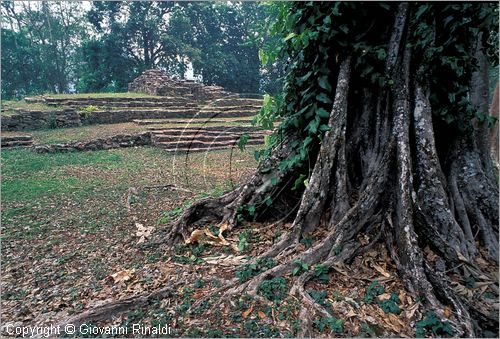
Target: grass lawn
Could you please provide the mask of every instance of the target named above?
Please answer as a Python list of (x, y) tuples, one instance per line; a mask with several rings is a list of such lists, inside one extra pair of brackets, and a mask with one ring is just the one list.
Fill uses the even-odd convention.
[[(76, 141), (88, 141), (93, 139), (110, 137), (119, 134), (133, 134), (148, 131), (149, 128), (155, 128), (159, 129), (164, 128), (182, 128), (186, 127), (193, 128), (198, 128), (210, 126), (240, 126), (243, 124), (236, 119), (229, 118), (225, 119), (214, 119), (220, 121), (226, 120), (226, 122), (209, 122), (205, 119), (199, 119), (191, 121), (188, 119), (172, 119), (179, 123), (168, 123), (158, 120), (156, 124), (148, 125), (139, 125), (132, 122), (114, 124), (92, 125), (70, 128), (47, 129), (43, 130), (25, 131), (2, 131), (2, 136), (30, 135), (33, 137), (34, 143), (39, 145), (65, 143)], [(249, 123), (244, 124), (249, 125)]]
[[(161, 270), (168, 257), (163, 247), (147, 242), (139, 245), (135, 222), (154, 228), (153, 234), (160, 234), (167, 221), (180, 212), (181, 207), (204, 196), (219, 195), (253, 171), (256, 165), (250, 149), (247, 153), (223, 151), (191, 154), (187, 157), (174, 157), (156, 148), (142, 147), (103, 151), (59, 154), (35, 154), (28, 150), (1, 150), (2, 178), (1, 182), (2, 202), (1, 222), (2, 226), (2, 322), (19, 322), (26, 325), (47, 319), (58, 312), (77, 312), (98, 299), (117, 298), (159, 287), (171, 273)], [(109, 275), (125, 269), (134, 270), (134, 286), (129, 289), (114, 285)], [(177, 190), (165, 185), (174, 185)]]
[[(92, 325), (126, 327), (131, 337), (132, 323), (146, 326), (169, 325), (173, 331), (170, 336), (201, 337), (295, 337), (301, 329), (300, 303), (294, 295), (270, 304), (245, 293), (225, 297), (213, 292), (236, 277), (239, 282), (246, 281), (259, 272), (277, 264), (272, 260), (258, 261), (256, 266), (246, 264), (248, 259), (257, 257), (274, 244), (291, 224), (287, 221), (264, 223), (246, 221), (224, 234), (227, 244), (200, 242), (187, 245), (182, 240), (173, 247), (165, 245), (165, 235), (171, 227), (170, 223), (195, 201), (205, 197), (218, 196), (237, 185), (254, 172), (256, 165), (251, 146), (244, 152), (228, 150), (173, 156), (151, 146), (79, 153), (36, 154), (26, 150), (2, 150), (2, 212), (1, 216), (2, 264), (1, 268), (2, 286), (2, 323), (14, 326), (48, 326), (69, 315), (79, 314), (100, 304), (150, 293), (166, 287), (174, 287), (174, 293), (165, 298), (151, 299), (147, 305), (136, 306)], [(355, 260), (347, 274), (342, 267), (311, 280), (306, 287), (312, 297), (335, 310), (335, 322), (343, 336), (414, 336), (414, 331), (405, 317), (390, 318), (378, 304), (365, 301), (368, 291), (375, 278), (380, 280), (387, 294), (399, 293), (402, 309), (408, 309), (413, 303), (403, 291), (402, 282), (394, 278), (395, 267), (386, 262), (387, 253), (381, 244)], [(292, 278), (290, 273), (275, 279), (263, 280), (257, 292), (267, 298), (285, 296)], [(377, 325), (367, 325), (352, 315), (354, 304), (362, 305), (356, 309), (371, 316)], [(141, 242), (137, 224), (151, 229), (151, 235)], [(391, 278), (381, 279), (380, 271), (372, 268), (375, 263), (391, 272)], [(215, 235), (219, 230), (217, 225), (202, 224), (189, 229), (201, 227)], [(313, 238), (304, 238), (300, 245), (306, 250)], [(325, 229), (320, 229), (310, 237), (322, 237)], [(329, 324), (317, 322), (315, 329)]]
[(60, 109), (54, 106), (49, 106), (45, 104), (41, 103), (28, 103), (24, 100), (2, 100), (1, 103), (2, 110), (1, 115), (6, 116), (12, 115), (16, 113), (14, 109), (32, 110), (47, 111), (52, 111)]

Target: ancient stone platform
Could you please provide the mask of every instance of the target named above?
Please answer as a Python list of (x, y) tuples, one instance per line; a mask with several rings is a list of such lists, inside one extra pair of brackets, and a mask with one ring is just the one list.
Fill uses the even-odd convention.
[(2, 148), (12, 148), (29, 147), (33, 145), (33, 143), (32, 136), (28, 135), (18, 135), (16, 136), (2, 136), (0, 137), (1, 145)]
[(221, 86), (207, 86), (193, 81), (176, 79), (172, 78), (162, 71), (157, 69), (152, 69), (144, 72), (130, 83), (128, 87), (129, 92), (145, 93), (153, 95), (164, 96), (184, 96), (191, 95), (197, 102), (204, 102), (223, 97), (229, 94)]
[(151, 138), (152, 144), (165, 150), (170, 153), (183, 153), (237, 148), (240, 139), (244, 135), (249, 136), (245, 145), (258, 145), (264, 143), (264, 137), (270, 134), (270, 131), (265, 131), (259, 130), (252, 126), (206, 126), (202, 127), (194, 127), (161, 129), (151, 128)]

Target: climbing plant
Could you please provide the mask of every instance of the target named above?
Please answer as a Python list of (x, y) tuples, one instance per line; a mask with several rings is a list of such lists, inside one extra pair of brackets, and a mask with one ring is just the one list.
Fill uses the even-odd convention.
[[(451, 308), (453, 313), (446, 323), (448, 333), (471, 336), (498, 330), (498, 320), (482, 310), (483, 304), (454, 289), (457, 279), (464, 283), (472, 276), (477, 280), (486, 278), (488, 273), (474, 264), (479, 257), (491, 267), (498, 267), (498, 187), (489, 151), (488, 128), (495, 121), (487, 116), (488, 69), (498, 64), (498, 3), (420, 3), (299, 2), (278, 4), (278, 20), (272, 27), (283, 44), (260, 51), (260, 59), (264, 62), (278, 58), (286, 63), (286, 77), (281, 95), (265, 98), (264, 108), (255, 122), (270, 128), (277, 119), (282, 121), (262, 151), (255, 155), (261, 161), (254, 175), (240, 187), (218, 198), (201, 200), (176, 220), (167, 237), (167, 242), (172, 243), (186, 236), (197, 221), (216, 220), (222, 231), (229, 232), (246, 220), (267, 221), (290, 221), (292, 226), (283, 231), (283, 236), (258, 258), (281, 258), (279, 265), (260, 272), (230, 291), (256, 293), (262, 282), (288, 275), (295, 278), (288, 286), (304, 300), (304, 315), (335, 317), (321, 305), (316, 305), (304, 288), (308, 281), (315, 278), (315, 270), (303, 269), (319, 265), (325, 270), (337, 264), (349, 264), (357, 256), (376, 245), (385, 246), (407, 290), (420, 299), (427, 310), (443, 319), (445, 306)], [(301, 242), (320, 229), (322, 236), (305, 252)], [(397, 298), (380, 304), (387, 312), (398, 313)], [(439, 264), (423, 255), (426, 246), (438, 254)], [(368, 244), (358, 240), (361, 233), (371, 239)]]

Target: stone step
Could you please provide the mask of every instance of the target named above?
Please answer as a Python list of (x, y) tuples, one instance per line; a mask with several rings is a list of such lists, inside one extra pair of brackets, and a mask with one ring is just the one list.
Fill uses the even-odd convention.
[(17, 136), (3, 136), (0, 138), (2, 142), (19, 141), (32, 141), (32, 136), (28, 135), (21, 135)]
[(222, 130), (224, 129), (218, 130), (189, 129), (182, 131), (177, 130), (175, 131), (165, 131), (158, 133), (151, 133), (152, 136), (159, 138), (166, 136), (167, 137), (177, 137), (185, 135), (205, 135), (209, 136), (213, 138), (219, 135), (239, 135), (244, 134), (259, 133), (264, 135), (271, 134), (267, 131), (259, 131), (255, 129), (241, 130)]
[(19, 135), (17, 136), (2, 136), (0, 139), (0, 143), (2, 148), (27, 147), (29, 147), (33, 145), (33, 143), (32, 136), (28, 135)]
[(95, 106), (99, 108), (105, 107), (108, 108), (155, 108), (176, 107), (183, 108), (187, 107), (192, 108), (198, 108), (198, 104), (196, 102), (182, 101), (151, 102), (136, 101), (132, 102), (87, 102), (67, 101), (65, 102), (50, 102), (46, 104), (49, 106), (55, 106), (53, 107), (63, 106), (78, 109), (84, 108), (88, 106)]
[[(228, 147), (229, 146), (215, 146), (208, 148), (198, 148), (194, 147), (176, 148), (168, 149), (170, 148), (162, 148), (162, 150), (170, 154), (183, 154), (190, 153), (203, 152), (212, 151), (225, 150), (229, 149), (236, 150), (239, 152), (238, 146), (235, 144)], [(247, 145), (252, 146), (254, 145), (247, 144)]]
[[(196, 140), (192, 141), (179, 141), (181, 142), (173, 141), (159, 142), (155, 143), (155, 145), (166, 150), (171, 151), (192, 151), (212, 149), (225, 149), (230, 148), (237, 147), (239, 139), (235, 139), (233, 140), (211, 141), (200, 141)], [(258, 145), (264, 143), (264, 138), (251, 138), (247, 141), (246, 145)]]
[(92, 123), (102, 123), (125, 122), (140, 119), (161, 119), (174, 118), (178, 119), (201, 118), (216, 118), (247, 117), (255, 115), (255, 111), (223, 112), (199, 112), (198, 110), (190, 108), (171, 108), (169, 109), (142, 109), (114, 110), (101, 110), (95, 111), (89, 114), (89, 118)]
[[(216, 134), (194, 133), (180, 135), (164, 134), (153, 135), (152, 139), (154, 142), (175, 141), (206, 141), (212, 141), (235, 140), (239, 140), (241, 136), (246, 133), (224, 133)], [(258, 138), (263, 138), (269, 133), (256, 132), (248, 133), (249, 139)]]
[(225, 112), (230, 111), (246, 111), (250, 110), (254, 111), (258, 111), (260, 110), (262, 106), (260, 105), (248, 105), (228, 106), (206, 105), (201, 106), (200, 104), (200, 111), (208, 112), (217, 111)]
[[(156, 128), (152, 127), (147, 129), (151, 131), (151, 133), (155, 135), (162, 134), (168, 134), (166, 135), (175, 134), (198, 133), (198, 134), (203, 133), (209, 134), (210, 133), (214, 134), (223, 133), (243, 133), (248, 132), (259, 131), (259, 129), (253, 126), (249, 125), (247, 126), (202, 126), (198, 127), (194, 126), (184, 128), (178, 127), (166, 128)], [(271, 131), (263, 131), (269, 133)]]
[(29, 147), (33, 145), (33, 141), (1, 141), (1, 147), (4, 148), (25, 147)]
[(172, 101), (191, 102), (192, 98), (188, 96), (189, 97), (171, 96), (156, 96), (158, 97), (150, 96), (138, 97), (134, 96), (126, 97), (95, 97), (90, 96), (86, 97), (68, 97), (64, 98), (46, 97), (24, 98), (28, 102), (35, 102), (56, 103), (75, 102), (82, 103), (93, 102), (97, 103), (102, 102), (131, 102), (129, 101), (138, 102), (167, 102)]
[(253, 120), (251, 119), (239, 119), (235, 120), (235, 119), (230, 120), (204, 119), (187, 119), (183, 120), (165, 119), (156, 119), (152, 120), (142, 119), (135, 119), (131, 121), (138, 125), (150, 125), (173, 124), (179, 124), (192, 125), (220, 123), (221, 124), (228, 123), (232, 123), (251, 124)]
[(240, 98), (223, 98), (221, 99), (217, 99), (210, 102), (207, 102), (206, 105), (217, 106), (215, 107), (232, 106), (240, 106), (244, 105), (259, 106), (261, 107), (263, 104), (263, 99)]

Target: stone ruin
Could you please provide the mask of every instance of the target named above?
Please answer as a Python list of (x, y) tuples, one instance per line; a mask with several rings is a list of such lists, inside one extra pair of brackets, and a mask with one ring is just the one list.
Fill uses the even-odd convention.
[(133, 92), (144, 93), (152, 95), (167, 96), (192, 96), (196, 101), (203, 102), (221, 98), (230, 94), (231, 93), (225, 91), (223, 87), (217, 86), (207, 86), (191, 80), (181, 80), (172, 78), (165, 73), (164, 71), (155, 69), (145, 71), (128, 85), (128, 91)]

